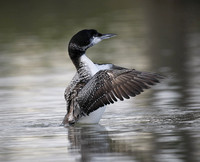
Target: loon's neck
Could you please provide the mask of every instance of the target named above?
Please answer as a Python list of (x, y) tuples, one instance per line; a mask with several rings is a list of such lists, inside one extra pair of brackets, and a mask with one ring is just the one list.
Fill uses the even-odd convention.
[[(96, 65), (87, 57), (85, 53), (82, 53), (77, 55), (73, 54), (70, 54), (70, 57), (75, 66), (80, 77), (87, 78), (89, 77), (90, 78), (94, 75), (99, 71)], [(76, 56), (77, 57), (72, 57), (72, 56)]]
[(99, 71), (96, 65), (84, 54), (80, 57), (79, 62), (80, 66), (82, 70), (88, 73), (92, 76), (94, 75)]

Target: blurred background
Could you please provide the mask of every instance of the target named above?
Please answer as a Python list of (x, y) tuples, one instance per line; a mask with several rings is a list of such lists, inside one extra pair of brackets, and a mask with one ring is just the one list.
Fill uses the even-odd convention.
[[(200, 2), (193, 0), (162, 0), (150, 0), (146, 1), (134, 0), (117, 1), (111, 0), (94, 1), (90, 0), (85, 1), (77, 0), (72, 1), (62, 0), (40, 0), (19, 1), (9, 0), (0, 2), (0, 127), (0, 161), (67, 161), (156, 161), (200, 161), (200, 36)], [(80, 30), (93, 28), (102, 33), (116, 33), (117, 37), (104, 41), (87, 51), (90, 58), (97, 63), (113, 63), (118, 65), (143, 71), (152, 71), (160, 73), (168, 77), (161, 84), (135, 98), (109, 106), (106, 111), (99, 125), (93, 126), (79, 126), (72, 128), (65, 128), (60, 125), (66, 112), (63, 94), (66, 87), (75, 73), (75, 69), (68, 56), (67, 49), (68, 43), (72, 36)]]

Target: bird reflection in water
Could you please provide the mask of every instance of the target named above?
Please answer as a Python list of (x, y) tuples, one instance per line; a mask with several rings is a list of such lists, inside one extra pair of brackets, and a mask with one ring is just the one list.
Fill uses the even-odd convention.
[(145, 160), (153, 160), (152, 155), (155, 149), (153, 144), (155, 139), (152, 133), (132, 132), (107, 131), (105, 127), (98, 124), (94, 125), (76, 125), (76, 127), (68, 127), (68, 139), (70, 143), (70, 147), (68, 149), (74, 153), (79, 152), (81, 156), (79, 160), (82, 161), (91, 161), (94, 157), (99, 159), (103, 159), (107, 156), (113, 160), (116, 160), (116, 156), (119, 156), (120, 160), (132, 160), (136, 159)]

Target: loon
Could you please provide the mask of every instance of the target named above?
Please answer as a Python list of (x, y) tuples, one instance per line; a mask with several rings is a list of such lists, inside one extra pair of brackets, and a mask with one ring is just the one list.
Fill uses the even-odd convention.
[(99, 122), (104, 112), (107, 105), (115, 102), (119, 100), (129, 99), (129, 98), (140, 94), (145, 89), (147, 89), (159, 82), (160, 79), (163, 79), (163, 76), (155, 73), (147, 72), (141, 72), (134, 69), (130, 69), (114, 65), (115, 64), (97, 64), (92, 62), (86, 55), (86, 50), (91, 47), (105, 39), (107, 39), (116, 36), (116, 34), (102, 34), (98, 32), (94, 29), (85, 29), (80, 31), (72, 37), (68, 45), (68, 52), (71, 59), (76, 68), (77, 72), (70, 83), (66, 89), (64, 94), (66, 102), (67, 112), (63, 120), (62, 125), (74, 125), (75, 123), (94, 124)]

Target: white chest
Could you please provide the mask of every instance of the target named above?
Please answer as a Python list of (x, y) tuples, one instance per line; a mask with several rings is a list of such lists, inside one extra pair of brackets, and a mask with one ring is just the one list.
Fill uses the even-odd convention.
[(96, 66), (85, 54), (80, 57), (80, 62), (83, 64), (86, 71), (89, 71), (91, 76), (94, 76), (99, 70), (97, 66)]
[(85, 65), (83, 66), (87, 69), (84, 70), (89, 71), (90, 71), (91, 75), (94, 76), (98, 71), (102, 70), (111, 69), (112, 65), (113, 64), (104, 64), (100, 65), (98, 64), (94, 64), (85, 54), (81, 56), (80, 59), (81, 63)]

